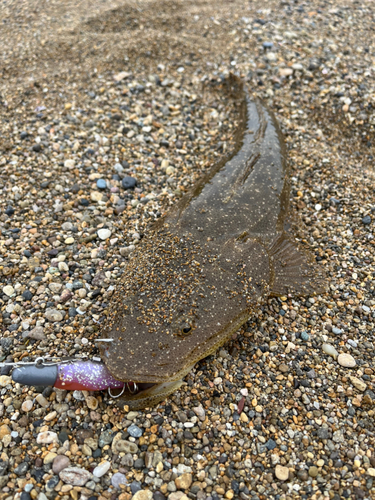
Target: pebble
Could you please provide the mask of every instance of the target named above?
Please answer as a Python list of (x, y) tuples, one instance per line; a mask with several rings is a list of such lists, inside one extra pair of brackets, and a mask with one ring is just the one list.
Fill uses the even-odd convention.
[(140, 490), (139, 492), (138, 490), (132, 498), (132, 500), (152, 500), (153, 498), (153, 493), (149, 490)]
[(23, 411), (28, 412), (33, 408), (33, 401), (31, 400), (27, 400), (22, 403), (21, 407)]
[(3, 287), (3, 293), (10, 297), (15, 293), (13, 286), (9, 285), (7, 285)]
[(135, 438), (138, 438), (142, 436), (143, 432), (139, 427), (133, 424), (127, 428), (127, 433), (128, 431), (129, 435)]
[(105, 189), (107, 188), (107, 184), (105, 180), (103, 179), (98, 179), (96, 184), (98, 189)]
[(60, 322), (63, 320), (63, 316), (62, 312), (56, 309), (47, 309), (44, 315), (47, 320), (53, 322)]
[(76, 467), (67, 467), (60, 471), (59, 476), (62, 481), (67, 484), (74, 486), (84, 486), (87, 482), (92, 477), (91, 473), (84, 469)]
[(111, 463), (107, 461), (103, 461), (105, 462), (101, 462), (97, 467), (96, 466), (92, 473), (93, 475), (94, 476), (99, 478), (106, 474), (110, 468), (111, 467)]
[(175, 479), (175, 482), (177, 489), (182, 489), (186, 490), (189, 489), (192, 483), (192, 474), (190, 473), (185, 473)]
[(125, 176), (122, 180), (122, 187), (127, 190), (130, 189), (134, 189), (137, 184), (137, 182), (135, 178), (129, 176)]
[(332, 345), (328, 344), (323, 344), (322, 348), (325, 353), (331, 356), (336, 359), (339, 355), (337, 351)]
[(346, 353), (342, 353), (338, 356), (337, 361), (341, 366), (351, 368), (356, 366), (356, 362), (354, 358), (350, 354)]
[(37, 436), (37, 443), (40, 444), (48, 444), (59, 441), (56, 433), (52, 431), (46, 431), (39, 433)]
[(63, 455), (58, 455), (54, 458), (53, 462), (52, 469), (55, 474), (59, 474), (62, 470), (69, 467), (71, 463), (69, 458), (67, 456)]
[(367, 384), (358, 378), (354, 376), (349, 376), (350, 380), (354, 387), (360, 391), (363, 392), (366, 390), (367, 386)]
[(311, 466), (308, 471), (309, 476), (313, 478), (317, 477), (319, 473), (319, 471), (318, 467), (314, 466)]
[(98, 230), (98, 235), (101, 240), (105, 240), (109, 238), (110, 237), (112, 233), (111, 230), (103, 228), (103, 229)]
[(368, 225), (371, 224), (372, 220), (370, 216), (368, 215), (367, 215), (362, 218), (362, 222), (364, 225)]
[(128, 483), (126, 476), (122, 473), (116, 472), (118, 473), (113, 474), (111, 478), (111, 483), (113, 487), (117, 489), (121, 489), (120, 486), (121, 485), (127, 485)]
[(275, 474), (278, 479), (282, 481), (284, 481), (288, 480), (289, 476), (289, 471), (288, 467), (283, 466), (278, 464), (275, 469)]
[(10, 384), (12, 383), (12, 381), (11, 377), (5, 375), (1, 375), (0, 378), (0, 385), (1, 387), (5, 387)]

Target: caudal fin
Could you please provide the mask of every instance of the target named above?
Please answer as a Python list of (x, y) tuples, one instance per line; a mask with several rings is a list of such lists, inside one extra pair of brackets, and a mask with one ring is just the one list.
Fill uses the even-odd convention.
[(326, 287), (325, 278), (321, 270), (317, 265), (313, 263), (313, 257), (305, 251), (297, 246), (297, 242), (292, 240), (283, 232), (271, 244), (268, 249), (272, 268), (272, 280), (270, 288), (271, 295), (276, 296), (281, 296), (289, 294), (297, 295), (311, 295), (323, 293)]

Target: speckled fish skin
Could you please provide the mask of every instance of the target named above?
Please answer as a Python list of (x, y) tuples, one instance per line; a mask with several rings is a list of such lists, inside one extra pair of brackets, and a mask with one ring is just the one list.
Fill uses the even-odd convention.
[(288, 293), (305, 294), (321, 289), (321, 277), (316, 274), (306, 255), (284, 231), (289, 201), (288, 167), (286, 162), (283, 140), (275, 120), (262, 104), (251, 100), (248, 93), (236, 79), (232, 79), (231, 84), (240, 104), (240, 122), (235, 149), (230, 158), (223, 159), (162, 219), (155, 224), (134, 252), (111, 302), (109, 316), (101, 337), (115, 339), (101, 348), (102, 357), (113, 376), (119, 380), (151, 383), (180, 382), (153, 397), (138, 395), (135, 400), (128, 398), (122, 402), (133, 407), (147, 406), (161, 400), (180, 385), (181, 380), (197, 361), (215, 351), (239, 328), (269, 295), (280, 295)]

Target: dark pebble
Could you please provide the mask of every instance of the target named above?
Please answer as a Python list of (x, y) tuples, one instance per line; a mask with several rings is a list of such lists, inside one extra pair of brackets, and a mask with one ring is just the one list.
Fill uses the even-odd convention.
[(100, 448), (97, 448), (93, 453), (93, 458), (98, 458), (100, 457), (102, 453)]
[(31, 497), (29, 493), (24, 491), (21, 493), (20, 500), (31, 500)]
[(78, 313), (77, 312), (76, 308), (73, 307), (69, 307), (68, 311), (68, 315), (69, 317), (73, 317), (77, 316)]
[(83, 198), (81, 199), (80, 199), (79, 203), (83, 206), (89, 206), (90, 204), (89, 200), (88, 200), (84, 198)]
[(67, 431), (61, 431), (58, 436), (60, 443), (62, 443), (62, 444), (69, 440), (69, 437)]
[(32, 150), (35, 152), (41, 152), (42, 148), (41, 144), (35, 144), (32, 146)]
[(8, 206), (5, 211), (5, 214), (9, 216), (13, 215), (15, 211), (13, 207), (12, 206)]
[(268, 450), (272, 450), (277, 447), (277, 445), (275, 441), (271, 439), (270, 439), (266, 442), (265, 446), (266, 446)]
[(134, 468), (137, 469), (143, 469), (145, 466), (143, 458), (138, 458), (140, 459), (135, 460), (134, 464)]
[(135, 495), (136, 492), (141, 490), (142, 488), (142, 487), (141, 483), (137, 481), (133, 481), (130, 485), (130, 488), (133, 495)]
[(55, 475), (48, 481), (46, 485), (47, 489), (48, 490), (52, 491), (56, 487), (59, 482), (59, 476)]
[(26, 462), (22, 462), (15, 468), (13, 472), (18, 476), (22, 476), (25, 475), (28, 470), (29, 464)]
[(8, 462), (4, 461), (1, 461), (0, 464), (0, 476), (2, 476), (6, 474), (8, 466)]
[(35, 478), (35, 479), (38, 483), (42, 482), (42, 479), (45, 473), (44, 469), (40, 468), (36, 468), (31, 471), (31, 476)]
[(134, 189), (135, 185), (136, 187), (137, 182), (135, 178), (129, 176), (125, 176), (122, 180), (122, 187), (125, 189)]
[(366, 215), (366, 216), (362, 218), (362, 222), (364, 225), (368, 225), (371, 224), (372, 221), (370, 216), (368, 215)]
[(26, 131), (22, 131), (20, 134), (21, 141), (22, 140), (23, 140), (29, 137), (29, 135)]
[(153, 500), (166, 500), (166, 497), (159, 491), (155, 491), (153, 494)]
[(31, 300), (33, 296), (33, 295), (29, 290), (25, 290), (22, 294), (22, 297), (27, 301)]

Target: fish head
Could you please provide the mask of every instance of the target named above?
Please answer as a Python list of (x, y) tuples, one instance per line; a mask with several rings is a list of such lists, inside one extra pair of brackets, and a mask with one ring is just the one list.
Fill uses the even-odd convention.
[[(183, 377), (188, 373), (197, 361), (212, 353), (230, 337), (248, 318), (250, 304), (255, 304), (262, 294), (252, 282), (253, 277), (248, 275), (248, 268), (233, 255), (233, 248), (226, 245), (219, 256), (213, 245), (204, 244), (187, 235), (182, 236), (162, 228), (145, 237), (133, 255), (111, 300), (108, 316), (102, 332), (102, 338), (111, 342), (100, 342), (102, 359), (113, 376), (117, 379), (128, 382), (135, 382), (138, 389), (138, 394), (126, 396), (126, 404), (133, 403), (143, 407), (153, 402), (152, 398), (163, 399), (180, 385)], [(253, 249), (252, 253), (259, 261), (257, 267), (264, 275), (263, 283), (268, 280), (267, 267), (261, 262), (262, 252)]]

